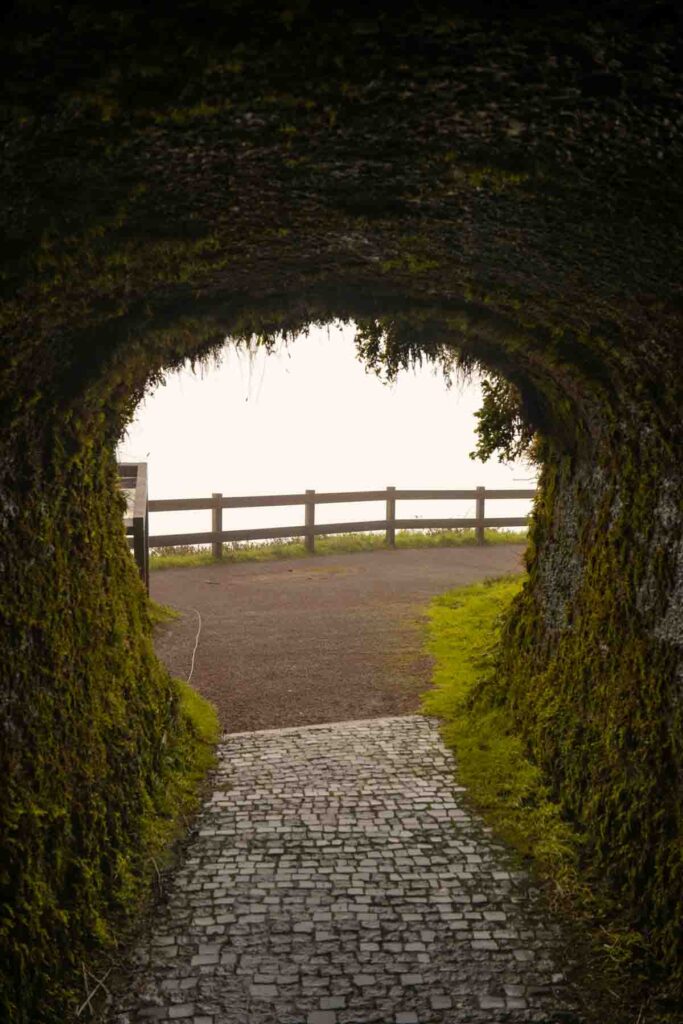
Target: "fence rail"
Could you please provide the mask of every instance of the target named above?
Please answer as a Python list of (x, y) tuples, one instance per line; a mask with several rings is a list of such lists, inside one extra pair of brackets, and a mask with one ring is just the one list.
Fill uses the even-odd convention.
[[(211, 510), (211, 530), (205, 532), (153, 535), (148, 538), (149, 547), (156, 548), (210, 544), (215, 558), (222, 558), (222, 543), (298, 537), (303, 537), (308, 551), (314, 553), (316, 536), (344, 533), (384, 531), (388, 545), (394, 546), (396, 530), (473, 528), (478, 542), (483, 545), (486, 527), (517, 527), (526, 525), (528, 517), (505, 517), (485, 518), (485, 500), (532, 499), (536, 490), (487, 489), (481, 486), (473, 490), (398, 489), (388, 486), (385, 490), (341, 492), (317, 492), (313, 490), (292, 494), (249, 496), (225, 496), (218, 492), (207, 498), (156, 499), (148, 502), (148, 512), (166, 512)], [(223, 530), (223, 509), (274, 507), (278, 506), (304, 506), (304, 522), (287, 526), (236, 530)], [(396, 517), (396, 502), (408, 500), (470, 500), (475, 502), (475, 518), (434, 518), (417, 520)], [(316, 505), (385, 501), (385, 519), (377, 520), (317, 524), (315, 516)]]

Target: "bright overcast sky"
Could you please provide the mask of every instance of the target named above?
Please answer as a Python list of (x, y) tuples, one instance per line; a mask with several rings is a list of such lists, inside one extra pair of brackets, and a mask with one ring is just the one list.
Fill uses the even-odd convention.
[[(385, 385), (355, 358), (352, 326), (331, 326), (297, 339), (286, 349), (268, 356), (261, 350), (253, 358), (228, 347), (219, 367), (209, 366), (194, 373), (188, 368), (172, 375), (143, 401), (119, 451), (123, 456), (149, 462), (150, 497), (200, 497), (219, 491), (227, 495), (290, 493), (312, 488), (322, 491), (378, 489), (391, 485), (401, 488), (531, 487), (533, 471), (523, 464), (503, 465), (495, 461), (483, 464), (468, 457), (476, 443), (474, 413), (481, 403), (477, 383), (447, 388), (442, 377), (429, 368), (402, 374), (394, 385)], [(226, 511), (224, 529), (290, 524), (298, 509)], [(156, 515), (151, 533), (209, 529), (209, 512)], [(366, 506), (321, 506), (318, 521), (382, 517), (379, 508)], [(472, 516), (473, 510), (453, 503), (428, 506), (400, 504), (398, 515)], [(487, 515), (524, 515), (528, 506), (522, 502), (492, 504)]]

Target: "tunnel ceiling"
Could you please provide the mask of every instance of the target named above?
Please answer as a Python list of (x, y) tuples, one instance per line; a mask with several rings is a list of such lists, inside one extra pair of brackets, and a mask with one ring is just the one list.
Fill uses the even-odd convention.
[[(312, 319), (404, 312), (441, 319), (456, 340), (465, 322), (492, 325), (491, 342), (513, 325), (547, 349), (549, 337), (565, 331), (563, 359), (588, 336), (610, 340), (616, 327), (621, 347), (670, 344), (676, 312), (677, 183), (681, 166), (680, 48), (674, 11), (668, 4), (631, 4), (628, 15), (606, 4), (597, 19), (588, 6), (576, 5), (557, 15), (476, 18), (474, 14), (339, 12), (314, 20), (304, 6), (250, 5), (247, 23), (242, 5), (185, 5), (170, 19), (155, 6), (148, 14), (122, 7), (100, 13), (79, 4), (45, 13), (19, 4), (1, 47), (7, 74), (2, 182), (8, 256), (4, 272), (4, 331), (16, 341), (3, 384), (7, 392), (39, 393), (48, 379), (69, 379), (78, 394), (107, 366), (107, 373), (147, 333), (148, 371), (226, 333), (294, 326)], [(171, 326), (176, 340), (153, 340)]]

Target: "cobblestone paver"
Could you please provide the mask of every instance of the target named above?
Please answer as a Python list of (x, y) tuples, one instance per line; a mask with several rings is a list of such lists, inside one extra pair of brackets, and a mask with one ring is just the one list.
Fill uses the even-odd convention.
[(505, 853), (461, 804), (461, 791), (453, 783), (453, 763), (430, 720), (414, 716), (231, 735), (222, 742), (215, 790), (202, 812), (196, 835), (151, 933), (136, 952), (132, 979), (113, 1016), (117, 1024), (178, 1021), (184, 1024), (464, 1024), (582, 1021), (563, 976), (565, 944), (526, 875), (513, 869)]

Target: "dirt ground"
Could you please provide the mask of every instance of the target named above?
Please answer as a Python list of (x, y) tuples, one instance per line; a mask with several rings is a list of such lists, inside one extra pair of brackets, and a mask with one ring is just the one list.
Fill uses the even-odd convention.
[(487, 547), (443, 548), (368, 552), (263, 563), (224, 564), (157, 571), (151, 576), (151, 597), (182, 612), (181, 618), (160, 625), (156, 631), (156, 650), (174, 676), (188, 679), (200, 615), (201, 628), (191, 683), (217, 706), (224, 732), (233, 732), (405, 714), (416, 711), (420, 695), (429, 685), (431, 662), (423, 650), (425, 613), (431, 597), (448, 589), (519, 569), (524, 548), (520, 544)]

